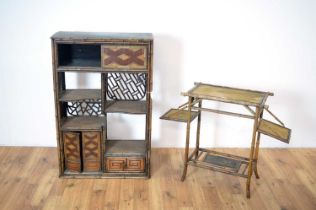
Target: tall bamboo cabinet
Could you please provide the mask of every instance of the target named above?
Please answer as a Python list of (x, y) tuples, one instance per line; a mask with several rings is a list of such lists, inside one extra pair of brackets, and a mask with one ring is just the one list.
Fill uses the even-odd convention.
[[(61, 177), (82, 178), (88, 177), (97, 178), (120, 177), (150, 178), (151, 129), (152, 101), (151, 97), (152, 85), (153, 39), (152, 33), (98, 33), (76, 32), (57, 32), (51, 37), (52, 41), (53, 74), (55, 102), (56, 123), (59, 163), (59, 173)], [(108, 139), (108, 124), (111, 123), (108, 118), (108, 113), (135, 114), (145, 116), (145, 132), (144, 139), (137, 140), (127, 139)], [(74, 89), (68, 88), (67, 79), (69, 72), (77, 72), (80, 79), (88, 74), (100, 74), (100, 89)]]

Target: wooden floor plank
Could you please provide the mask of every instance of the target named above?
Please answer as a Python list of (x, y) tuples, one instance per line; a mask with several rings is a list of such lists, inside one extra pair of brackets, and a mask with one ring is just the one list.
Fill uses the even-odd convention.
[[(42, 148), (0, 147), (0, 209), (43, 209), (47, 210), (58, 209), (90, 209), (94, 210), (109, 209), (135, 209), (139, 210), (154, 209), (172, 209), (176, 210), (188, 209), (192, 210), (205, 209), (244, 209), (248, 210), (293, 209), (316, 209), (316, 149), (261, 149), (258, 165), (260, 179), (252, 178), (251, 189), (251, 199), (247, 199), (245, 193), (245, 179), (207, 170), (189, 166), (185, 182), (180, 182), (183, 166), (184, 149), (152, 149), (152, 177), (148, 179), (66, 179), (58, 178), (57, 148)], [(223, 152), (246, 156), (250, 153), (248, 149), (232, 149), (216, 149)]]

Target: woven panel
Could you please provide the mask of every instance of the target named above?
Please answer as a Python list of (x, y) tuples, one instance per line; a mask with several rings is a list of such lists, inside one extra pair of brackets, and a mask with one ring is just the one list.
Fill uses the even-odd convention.
[(109, 98), (115, 100), (140, 100), (144, 98), (146, 94), (146, 74), (144, 73), (109, 73), (108, 76), (108, 89), (107, 93)]
[(101, 100), (95, 101), (96, 100), (87, 99), (86, 100), (73, 102), (67, 102), (67, 115), (70, 116), (101, 116), (103, 112), (102, 111)]

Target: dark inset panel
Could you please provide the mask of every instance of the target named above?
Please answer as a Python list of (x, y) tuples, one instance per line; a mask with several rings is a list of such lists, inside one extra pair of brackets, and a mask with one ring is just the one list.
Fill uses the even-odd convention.
[(86, 67), (100, 67), (101, 65), (101, 49), (100, 45), (80, 44), (59, 44), (58, 47), (58, 65), (61, 66), (76, 66), (81, 67), (79, 66)]

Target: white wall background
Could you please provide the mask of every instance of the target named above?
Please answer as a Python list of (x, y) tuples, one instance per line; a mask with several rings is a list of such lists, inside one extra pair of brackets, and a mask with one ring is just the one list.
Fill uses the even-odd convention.
[[(169, 107), (174, 107), (187, 100), (179, 93), (190, 89), (194, 81), (274, 92), (275, 96), (267, 100), (270, 107), (292, 130), (291, 144), (287, 145), (264, 136), (261, 144), (266, 147), (316, 147), (316, 139), (316, 0), (301, 0), (297, 1), (283, 0), (256, 1), (248, 0), (206, 1), (136, 0), (69, 1), (63, 0), (31, 0), (27, 1), (1, 0), (0, 5), (0, 123), (0, 145), (37, 146), (56, 146), (51, 61), (50, 36), (58, 30), (81, 31), (128, 32), (153, 32), (155, 38), (154, 61), (153, 122), (153, 131), (152, 135), (154, 147), (184, 147), (185, 125), (158, 119)], [(204, 114), (201, 141), (203, 146), (230, 147), (248, 147), (251, 135), (252, 122), (248, 120), (213, 114)], [(124, 127), (124, 132), (113, 124), (109, 124), (114, 131), (110, 134), (115, 136), (117, 132), (124, 136), (129, 136), (132, 129), (129, 124), (124, 123), (126, 116), (114, 116), (113, 121)], [(129, 120), (137, 128), (143, 128), (140, 124), (142, 120), (132, 116)], [(86, 86), (95, 86), (98, 78), (93, 77), (86, 81)], [(79, 83), (77, 76), (69, 76), (69, 81), (73, 87)], [(136, 138), (143, 135), (141, 129), (132, 135)], [(212, 102), (213, 107), (224, 108), (227, 106)]]

